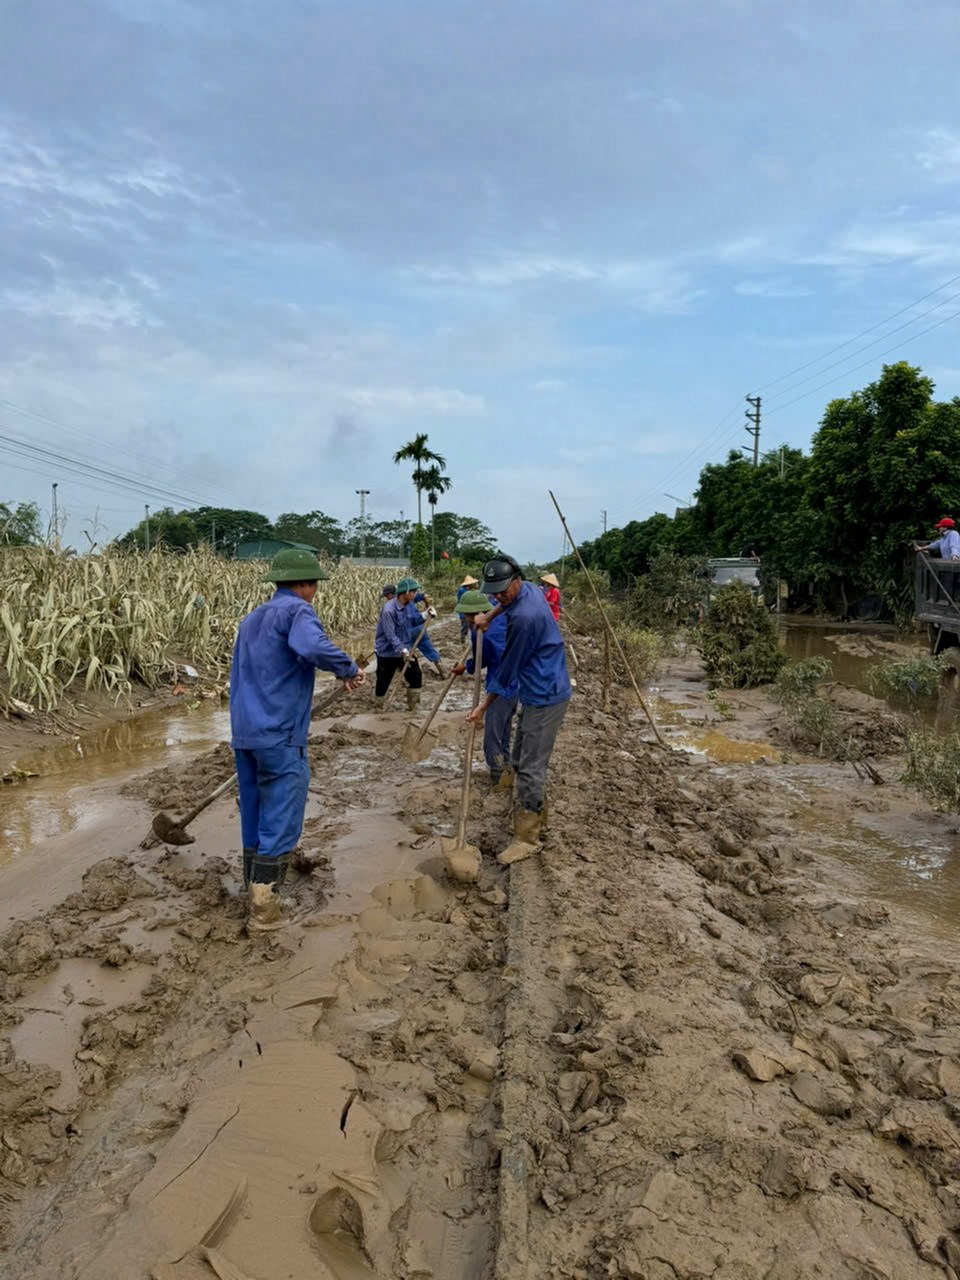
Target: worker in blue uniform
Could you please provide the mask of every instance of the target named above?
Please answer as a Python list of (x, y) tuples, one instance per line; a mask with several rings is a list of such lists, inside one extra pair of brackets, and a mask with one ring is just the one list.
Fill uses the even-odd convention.
[(240, 798), (244, 879), (249, 891), (248, 931), (265, 931), (281, 927), (279, 892), (288, 860), (301, 835), (310, 775), (306, 747), (316, 669), (331, 671), (352, 692), (365, 680), (356, 663), (329, 640), (312, 605), (318, 581), (328, 576), (312, 552), (290, 548), (278, 552), (263, 580), (277, 585), (273, 597), (244, 618), (237, 632), (230, 677), (231, 744), (234, 750)]
[[(413, 646), (424, 625), (424, 620), (416, 609), (414, 599), (420, 587), (414, 578), (403, 578), (396, 584), (398, 593), (381, 608), (376, 631), (375, 650), (377, 660), (375, 698), (378, 709), (382, 708), (387, 693), (395, 675), (402, 671), (407, 688), (406, 693), (407, 709), (412, 712), (418, 710), (423, 676), (417, 657), (429, 637), (425, 633), (415, 653)], [(439, 655), (431, 644), (425, 651), (429, 661), (439, 661)]]
[[(421, 592), (417, 592), (406, 607), (406, 616), (408, 620), (410, 644), (419, 635), (425, 623), (436, 616), (436, 611), (431, 609), (428, 598)], [(441, 657), (430, 636), (429, 631), (424, 631), (417, 652), (423, 655), (427, 661), (433, 663), (440, 678), (446, 678)], [(425, 606), (423, 614), (417, 606), (422, 601)]]
[[(500, 790), (512, 789), (515, 775), (511, 762), (511, 737), (518, 698), (498, 697), (488, 706), (484, 719), (484, 756), (490, 771), (491, 783)], [(453, 670), (456, 675), (475, 673), (477, 627), (476, 622), (477, 615), (489, 613), (496, 604), (480, 590), (468, 590), (460, 597), (455, 610), (468, 620), (473, 651), (472, 656), (457, 663)], [(482, 633), (481, 666), (484, 671), (488, 690), (491, 679), (496, 677), (506, 640), (507, 620), (501, 615)]]
[(550, 758), (573, 691), (567, 670), (563, 636), (544, 596), (535, 586), (524, 580), (519, 564), (511, 556), (499, 555), (486, 563), (483, 570), (483, 590), (499, 602), (493, 611), (477, 615), (476, 626), (486, 631), (500, 617), (506, 617), (506, 640), (496, 674), (488, 678), (486, 698), (467, 718), (479, 724), (499, 698), (519, 698), (521, 709), (514, 740), (512, 757), (516, 773), (516, 806), (514, 816), (514, 841), (499, 857), (504, 864), (526, 856), (539, 845), (543, 826), (546, 779)]

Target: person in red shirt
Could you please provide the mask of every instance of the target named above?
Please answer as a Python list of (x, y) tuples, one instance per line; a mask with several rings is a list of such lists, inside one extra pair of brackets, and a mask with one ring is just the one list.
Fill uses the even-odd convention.
[(555, 620), (559, 622), (561, 610), (561, 598), (558, 579), (553, 573), (545, 573), (540, 576), (540, 583), (545, 584), (541, 588)]

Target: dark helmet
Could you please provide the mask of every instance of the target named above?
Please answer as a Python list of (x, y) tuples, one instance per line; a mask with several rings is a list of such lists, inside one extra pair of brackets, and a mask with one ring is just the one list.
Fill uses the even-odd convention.
[(397, 589), (395, 584), (389, 583), (383, 586), (381, 595), (384, 597), (395, 596), (397, 593)]
[(490, 594), (495, 594), (504, 590), (515, 578), (523, 576), (521, 568), (514, 558), (505, 554), (501, 554), (490, 560), (484, 565), (482, 577), (482, 589)]

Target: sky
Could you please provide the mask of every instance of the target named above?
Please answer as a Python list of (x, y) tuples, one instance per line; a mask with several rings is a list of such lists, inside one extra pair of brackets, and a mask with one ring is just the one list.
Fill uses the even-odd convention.
[[(745, 445), (744, 395), (762, 395), (762, 449), (808, 444), (827, 401), (878, 377), (883, 362), (906, 357), (935, 379), (938, 398), (960, 395), (960, 5), (948, 0), (487, 0), (0, 0), (0, 501), (38, 500), (46, 516), (55, 480), (68, 542), (121, 533), (152, 507), (198, 503), (355, 516), (363, 487), (375, 520), (415, 510), (410, 474), (391, 455), (420, 430), (448, 463), (447, 508), (484, 519), (506, 551), (541, 562), (559, 556), (563, 537), (546, 491), (555, 489), (578, 541), (625, 522), (689, 501), (701, 466)], [(97, 478), (70, 473), (70, 456), (104, 469)], [(23, 440), (62, 458), (21, 452)]]

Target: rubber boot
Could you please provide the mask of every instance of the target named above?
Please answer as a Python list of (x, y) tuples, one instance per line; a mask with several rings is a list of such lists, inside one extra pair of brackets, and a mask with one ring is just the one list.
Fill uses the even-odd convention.
[(540, 846), (542, 823), (542, 815), (539, 811), (517, 810), (514, 816), (514, 838), (510, 845), (499, 855), (498, 862), (502, 865), (508, 865), (526, 858), (537, 852)]
[(495, 784), (495, 790), (503, 792), (507, 792), (512, 791), (516, 777), (516, 772), (512, 765), (509, 765), (504, 768)]
[(379, 713), (383, 712), (386, 696), (387, 695), (374, 695), (374, 709), (375, 713)]
[(251, 859), (251, 879), (248, 891), (248, 910), (247, 933), (270, 932), (282, 927), (281, 905), (279, 895), (279, 889), (285, 877), (287, 859), (286, 855), (273, 858), (262, 858), (255, 856)]
[(252, 862), (257, 852), (257, 847), (243, 847), (242, 852), (242, 866), (243, 884), (245, 888), (248, 888), (251, 881)]
[(413, 713), (417, 712), (419, 708), (421, 699), (421, 691), (418, 689), (407, 688), (406, 693), (406, 703), (408, 712)]

